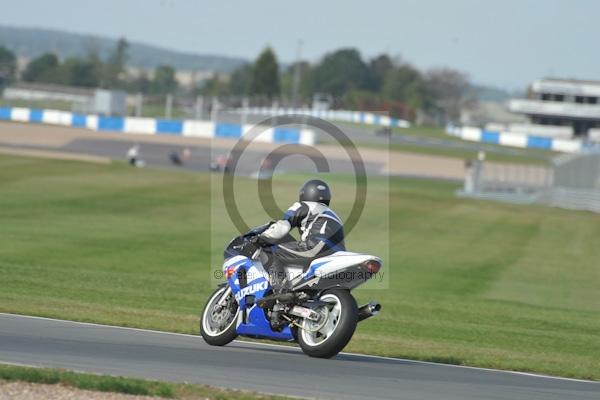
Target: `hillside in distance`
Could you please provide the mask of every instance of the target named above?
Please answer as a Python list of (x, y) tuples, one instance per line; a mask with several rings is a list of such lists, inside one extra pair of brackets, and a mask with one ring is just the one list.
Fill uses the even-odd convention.
[[(104, 59), (115, 47), (117, 39), (114, 38), (47, 29), (0, 26), (0, 44), (8, 48), (20, 57), (32, 58), (47, 52), (53, 52), (61, 58), (76, 57), (84, 57), (92, 51), (96, 51)], [(180, 70), (200, 70), (222, 72), (230, 72), (248, 61), (242, 58), (217, 55), (197, 54), (171, 50), (164, 48), (134, 41), (130, 41), (129, 56), (129, 65), (137, 67), (151, 69), (164, 64), (171, 65)]]

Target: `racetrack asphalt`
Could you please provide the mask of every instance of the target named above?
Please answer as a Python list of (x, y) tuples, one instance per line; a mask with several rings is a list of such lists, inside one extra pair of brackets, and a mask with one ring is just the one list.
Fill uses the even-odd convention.
[(178, 382), (186, 382), (311, 398), (336, 399), (488, 399), (600, 399), (600, 383), (414, 361), (343, 353), (330, 360), (309, 358), (293, 347), (236, 341), (224, 347), (210, 347), (198, 336), (151, 331), (7, 314), (0, 314), (0, 363), (8, 363), (59, 368), (87, 372)]
[[(29, 154), (44, 152), (50, 157), (54, 153), (54, 159), (60, 154), (66, 155), (73, 154), (122, 160), (126, 160), (127, 150), (136, 143), (140, 145), (140, 158), (144, 160), (149, 167), (172, 168), (206, 171), (218, 155), (227, 155), (236, 141), (228, 139), (208, 139), (166, 135), (146, 135), (91, 131), (86, 129), (36, 124), (25, 124), (0, 121), (0, 148), (15, 154), (19, 151)], [(281, 163), (277, 165), (276, 174), (288, 171), (311, 173), (316, 170), (314, 163), (303, 152), (321, 153), (332, 173), (355, 173), (355, 168), (345, 148), (335, 145), (321, 145), (310, 148), (302, 146), (284, 146), (280, 144), (262, 143), (252, 143), (243, 153), (234, 174), (245, 176), (255, 176), (265, 157), (271, 153), (286, 154)], [(390, 175), (462, 181), (464, 177), (464, 160), (455, 158), (400, 152), (391, 152), (381, 149), (359, 148), (367, 175)], [(190, 149), (191, 158), (178, 167), (174, 166), (169, 159), (169, 155), (174, 152), (181, 154), (184, 149)]]
[[(377, 145), (384, 147), (394, 144), (414, 145), (420, 147), (456, 150), (471, 151), (475, 152), (484, 151), (490, 153), (518, 156), (526, 155), (530, 157), (536, 157), (540, 159), (547, 159), (547, 156), (540, 154), (535, 155), (523, 149), (513, 147), (493, 145), (488, 143), (453, 140), (449, 138), (441, 138), (425, 137), (397, 132), (390, 136), (386, 135), (378, 135), (377, 132), (382, 130), (382, 127), (375, 125), (366, 125), (362, 126), (350, 123), (330, 121), (340, 127), (352, 142), (358, 146), (362, 144)], [(239, 112), (232, 111), (228, 112), (219, 112), (219, 120), (223, 122), (232, 123), (240, 123), (241, 119)], [(251, 115), (246, 115), (246, 123), (259, 123), (269, 117), (262, 115)], [(320, 143), (332, 142), (332, 137), (327, 133), (317, 130), (317, 138)]]

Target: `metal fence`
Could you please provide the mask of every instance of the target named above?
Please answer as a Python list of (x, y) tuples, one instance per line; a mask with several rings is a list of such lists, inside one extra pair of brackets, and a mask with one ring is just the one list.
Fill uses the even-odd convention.
[(458, 196), (504, 201), (515, 203), (537, 203), (561, 208), (592, 211), (600, 213), (600, 152), (591, 154), (571, 155), (560, 156), (554, 159), (552, 165), (548, 166), (518, 165), (497, 163), (482, 161), (475, 161), (467, 164), (464, 188), (458, 191)]

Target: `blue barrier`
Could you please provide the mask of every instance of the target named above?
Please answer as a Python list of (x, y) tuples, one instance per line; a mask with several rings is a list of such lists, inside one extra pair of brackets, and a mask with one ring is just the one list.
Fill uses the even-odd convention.
[(29, 120), (30, 122), (39, 123), (43, 122), (43, 110), (39, 109), (30, 109)]
[(282, 128), (274, 128), (273, 141), (277, 143), (300, 143), (300, 132), (298, 129)]
[(215, 136), (225, 138), (240, 138), (242, 134), (242, 129), (241, 125), (231, 124), (217, 123), (215, 126)]
[(12, 112), (10, 107), (0, 107), (0, 120), (10, 120)]
[(87, 116), (82, 114), (73, 113), (72, 115), (71, 122), (71, 126), (76, 127), (86, 127), (87, 125)]
[[(0, 120), (13, 120), (21, 122), (26, 121), (32, 123), (44, 123), (62, 125), (83, 128), (100, 131), (125, 132), (151, 134), (182, 135), (190, 136), (215, 137), (238, 139), (242, 137), (244, 127), (238, 124), (203, 122), (198, 125), (199, 121), (154, 119), (144, 119), (134, 118), (129, 121), (129, 117), (88, 115), (56, 110), (30, 109), (17, 109), (6, 107), (0, 107)], [(274, 128), (270, 142), (285, 143), (301, 143), (310, 144), (314, 143), (314, 132), (290, 128)]]
[(489, 131), (483, 130), (481, 133), (481, 141), (484, 142), (490, 143), (499, 144), (500, 139), (500, 135), (499, 132)]
[(98, 130), (122, 132), (124, 129), (124, 117), (118, 117), (98, 116), (98, 124), (97, 128)]
[(473, 127), (465, 127), (461, 128), (449, 126), (447, 129), (447, 133), (465, 140), (498, 144), (500, 145), (524, 148), (531, 148), (549, 150), (560, 152), (575, 153), (586, 151), (589, 145), (585, 142), (577, 139), (557, 139), (549, 137), (521, 134), (517, 134), (513, 132), (506, 132), (488, 131)]
[(182, 134), (183, 130), (183, 122), (179, 120), (171, 120), (158, 119), (156, 122), (156, 133), (161, 133), (174, 135), (178, 135)]
[(551, 138), (543, 137), (532, 136), (528, 136), (527, 139), (527, 147), (544, 149), (551, 150), (553, 146), (552, 144), (553, 140)]

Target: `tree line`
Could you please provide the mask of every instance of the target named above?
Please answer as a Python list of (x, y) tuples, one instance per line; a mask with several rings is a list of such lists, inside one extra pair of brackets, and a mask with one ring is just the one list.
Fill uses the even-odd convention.
[[(402, 59), (383, 54), (365, 60), (358, 50), (349, 47), (328, 53), (314, 64), (302, 61), (284, 67), (280, 65), (273, 50), (267, 46), (254, 62), (246, 64), (228, 75), (216, 74), (189, 94), (232, 99), (250, 98), (254, 104), (271, 105), (274, 101), (291, 106), (310, 105), (315, 95), (329, 98), (334, 108), (361, 110), (385, 111), (393, 116), (413, 120), (425, 115), (429, 120), (440, 123), (458, 119), (462, 107), (471, 100), (471, 86), (467, 75), (459, 71), (447, 68), (439, 68), (423, 71)], [(174, 67), (166, 65), (157, 67), (151, 76), (142, 70), (136, 77), (129, 76), (126, 71), (129, 43), (122, 37), (111, 53), (103, 60), (92, 47), (85, 58), (68, 58), (62, 61), (52, 53), (44, 54), (30, 61), (20, 76), (23, 81), (118, 89), (147, 94), (167, 94), (179, 90)], [(16, 59), (13, 53), (0, 45), (0, 87), (16, 79)]]
[(295, 105), (310, 104), (315, 95), (323, 94), (330, 97), (333, 107), (357, 110), (387, 111), (393, 116), (415, 120), (418, 114), (423, 114), (437, 122), (444, 122), (458, 119), (462, 107), (473, 100), (471, 94), (471, 86), (467, 75), (459, 71), (448, 68), (438, 68), (422, 71), (411, 64), (385, 54), (379, 55), (368, 60), (364, 60), (359, 51), (351, 48), (336, 50), (325, 55), (321, 60), (314, 64), (303, 61), (281, 68), (272, 49), (267, 47), (258, 57), (255, 62), (241, 67), (234, 71), (228, 81), (217, 75), (207, 81), (201, 90), (203, 94), (213, 96), (235, 96), (262, 99), (266, 105), (277, 99)]
[(16, 57), (11, 51), (0, 45), (0, 89), (18, 79), (27, 82), (48, 83), (84, 87), (94, 87), (125, 90), (129, 92), (141, 92), (147, 94), (159, 94), (172, 93), (178, 89), (175, 70), (172, 66), (164, 65), (157, 67), (151, 77), (144, 70), (134, 77), (130, 77), (126, 70), (128, 59), (129, 44), (126, 39), (120, 38), (117, 42), (112, 52), (102, 59), (93, 47), (88, 50), (88, 54), (82, 58), (73, 57), (61, 60), (53, 53), (45, 53), (31, 60), (18, 78), (16, 74)]

